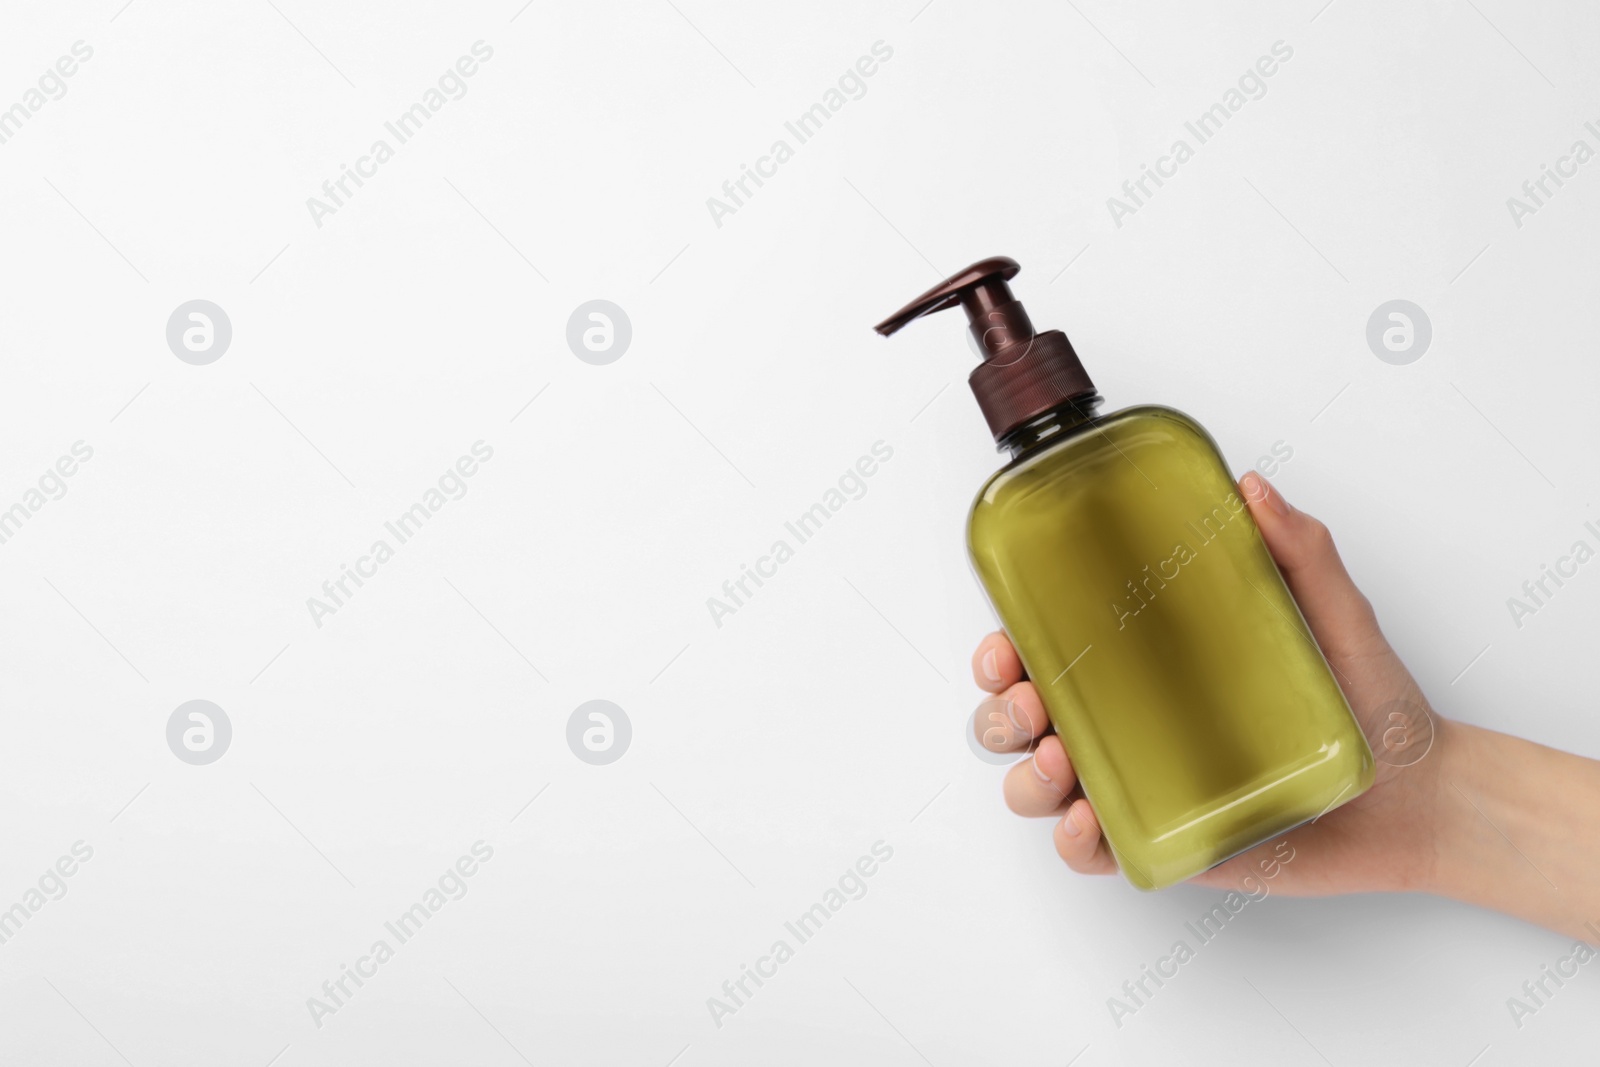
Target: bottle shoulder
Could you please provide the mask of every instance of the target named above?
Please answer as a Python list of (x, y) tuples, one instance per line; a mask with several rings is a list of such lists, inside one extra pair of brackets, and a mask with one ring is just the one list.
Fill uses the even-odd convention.
[(1178, 409), (1166, 405), (1148, 404), (1125, 408), (1093, 421), (1098, 426), (1145, 424), (1198, 434), (1209, 438), (1209, 434), (1198, 420)]
[(1216, 442), (1202, 424), (1185, 412), (1165, 405), (1147, 404), (1128, 407), (1093, 418), (1060, 437), (1013, 458), (989, 477), (978, 491), (973, 506), (973, 515), (999, 501), (1008, 488), (1028, 481), (1042, 473), (1078, 463), (1085, 454), (1103, 451), (1171, 447), (1198, 447), (1221, 456)]

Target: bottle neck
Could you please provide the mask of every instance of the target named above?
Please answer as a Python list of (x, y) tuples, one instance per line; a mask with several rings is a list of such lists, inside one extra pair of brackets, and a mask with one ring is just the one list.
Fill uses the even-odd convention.
[(1053, 442), (1081, 428), (1094, 418), (1102, 400), (1098, 393), (1090, 393), (1075, 397), (1011, 430), (997, 441), (999, 448), (1015, 460), (1035, 449)]

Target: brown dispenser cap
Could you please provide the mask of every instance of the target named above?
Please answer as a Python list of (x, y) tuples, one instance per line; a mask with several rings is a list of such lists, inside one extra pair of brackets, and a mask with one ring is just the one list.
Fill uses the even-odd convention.
[(968, 379), (993, 435), (1000, 440), (1021, 425), (1070, 400), (1095, 394), (1095, 388), (1066, 336), (1059, 329), (1036, 334), (1023, 306), (1012, 294), (1006, 282), (1020, 271), (1019, 263), (1008, 257), (995, 257), (978, 262), (943, 281), (876, 326), (876, 331), (887, 337), (920, 316), (959, 305), (966, 311), (970, 330), (985, 358)]

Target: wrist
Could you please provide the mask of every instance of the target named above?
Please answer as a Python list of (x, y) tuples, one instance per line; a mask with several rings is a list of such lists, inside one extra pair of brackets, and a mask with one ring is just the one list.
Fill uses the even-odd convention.
[(1600, 764), (1481, 727), (1448, 722), (1434, 789), (1436, 855), (1427, 889), (1438, 895), (1513, 915), (1533, 923), (1580, 937), (1600, 918), (1600, 901), (1595, 895), (1597, 860), (1592, 851), (1592, 813), (1600, 803)]
[(1433, 852), (1418, 889), (1451, 899), (1470, 900), (1484, 861), (1483, 831), (1490, 831), (1467, 798), (1476, 795), (1477, 777), (1485, 731), (1472, 725), (1435, 717), (1435, 759), (1427, 785), (1431, 828), (1428, 840)]

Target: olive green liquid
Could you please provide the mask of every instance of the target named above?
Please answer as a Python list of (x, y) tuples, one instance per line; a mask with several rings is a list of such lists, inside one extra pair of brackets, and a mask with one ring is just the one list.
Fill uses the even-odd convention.
[(1148, 405), (1098, 418), (1081, 401), (1040, 418), (1005, 439), (1014, 459), (985, 484), (971, 511), (968, 545), (976, 571), (1040, 696), (1125, 876), (1139, 888), (1156, 889), (1181, 881), (1359, 795), (1373, 783), (1374, 763), (1370, 749), (1242, 500), (1222, 456), (1205, 430), (1181, 412)]

